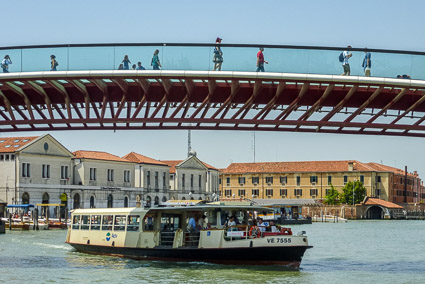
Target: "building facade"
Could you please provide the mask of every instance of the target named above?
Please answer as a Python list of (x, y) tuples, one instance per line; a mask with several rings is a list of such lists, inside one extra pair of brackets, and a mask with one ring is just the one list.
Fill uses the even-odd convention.
[(219, 184), (219, 170), (200, 160), (196, 156), (196, 152), (191, 151), (185, 160), (174, 160), (162, 161), (170, 167), (170, 198), (177, 200), (213, 200), (218, 196)]
[[(4, 200), (9, 204), (64, 204), (60, 208), (60, 213), (63, 217), (68, 209), (83, 208), (122, 207), (147, 206), (159, 206), (170, 199), (210, 199), (212, 194), (218, 191), (218, 170), (196, 158), (196, 154), (181, 161), (170, 161), (175, 166), (170, 166), (165, 162), (153, 159), (134, 152), (121, 157), (106, 152), (78, 150), (72, 153), (49, 134), (37, 137), (18, 137), (0, 138), (0, 199)], [(47, 207), (42, 207), (42, 215), (58, 216), (58, 207)]]
[[(274, 198), (286, 198), (290, 199), (299, 198), (323, 200), (332, 186), (339, 191), (350, 181), (361, 181), (366, 189), (366, 195), (397, 203), (404, 202), (419, 202), (424, 199), (423, 184), (416, 172), (406, 174), (398, 169), (375, 163), (364, 163), (357, 161), (312, 161), (308, 162), (276, 162), (254, 163), (233, 163), (220, 172), (220, 197), (235, 198), (263, 199)], [(403, 186), (406, 180), (406, 187)]]

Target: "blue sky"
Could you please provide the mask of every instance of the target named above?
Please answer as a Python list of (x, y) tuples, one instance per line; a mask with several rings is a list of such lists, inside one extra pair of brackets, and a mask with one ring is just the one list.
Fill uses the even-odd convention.
[[(1, 38), (1, 46), (74, 43), (151, 42), (177, 42), (210, 43), (218, 36), (224, 38), (223, 43), (246, 43), (344, 46), (412, 50), (425, 51), (425, 39), (423, 35), (423, 15), (425, 1), (362, 0), (347, 2), (334, 0), (260, 1), (241, 0), (189, 1), (142, 1), (76, 0), (70, 1), (34, 0), (2, 1), (3, 32)], [(391, 166), (403, 167), (407, 165), (410, 171), (417, 170), (425, 178), (423, 145), (425, 140), (420, 138), (318, 134), (256, 132), (256, 161), (339, 160), (354, 159), (366, 162), (382, 162)], [(106, 151), (121, 156), (132, 150), (158, 159), (185, 159), (187, 151), (187, 131), (97, 131), (93, 132), (56, 132), (50, 133), (72, 151), (81, 149)], [(225, 167), (232, 162), (251, 162), (253, 158), (253, 146), (252, 132), (228, 132), (192, 131), (192, 146), (198, 153), (199, 158), (219, 168)], [(44, 133), (17, 133), (13, 136), (36, 135)]]

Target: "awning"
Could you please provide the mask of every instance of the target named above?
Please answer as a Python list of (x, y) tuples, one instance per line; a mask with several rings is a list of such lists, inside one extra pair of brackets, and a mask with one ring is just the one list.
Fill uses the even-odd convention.
[(34, 207), (34, 205), (32, 204), (14, 204), (12, 205), (7, 205), (7, 208), (27, 208)]
[(65, 206), (65, 204), (36, 204), (36, 206), (40, 206), (53, 207), (61, 206)]

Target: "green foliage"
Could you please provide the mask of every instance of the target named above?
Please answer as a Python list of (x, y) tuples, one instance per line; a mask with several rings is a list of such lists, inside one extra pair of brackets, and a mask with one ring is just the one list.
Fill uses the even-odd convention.
[[(349, 181), (342, 189), (343, 192), (340, 194), (341, 202), (347, 204), (353, 204), (353, 182)], [(361, 203), (363, 201), (366, 194), (366, 189), (363, 184), (363, 183), (359, 181), (355, 181), (354, 184), (354, 198), (355, 204)]]
[(325, 197), (324, 203), (330, 205), (337, 205), (341, 203), (340, 198), (340, 193), (336, 190), (332, 184), (331, 183), (331, 188), (328, 192), (328, 193)]

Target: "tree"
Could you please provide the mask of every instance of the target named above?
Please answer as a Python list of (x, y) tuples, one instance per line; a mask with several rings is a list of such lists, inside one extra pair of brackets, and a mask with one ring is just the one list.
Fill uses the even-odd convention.
[[(353, 182), (349, 181), (342, 189), (341, 198), (341, 202), (347, 204), (353, 204)], [(363, 184), (363, 183), (359, 181), (355, 181), (354, 184), (354, 198), (355, 204), (361, 203), (363, 201), (366, 194), (366, 189)]]
[(340, 199), (340, 195), (341, 195), (334, 187), (331, 183), (331, 188), (328, 192), (328, 193), (325, 197), (324, 203), (330, 205), (337, 205), (341, 203)]

